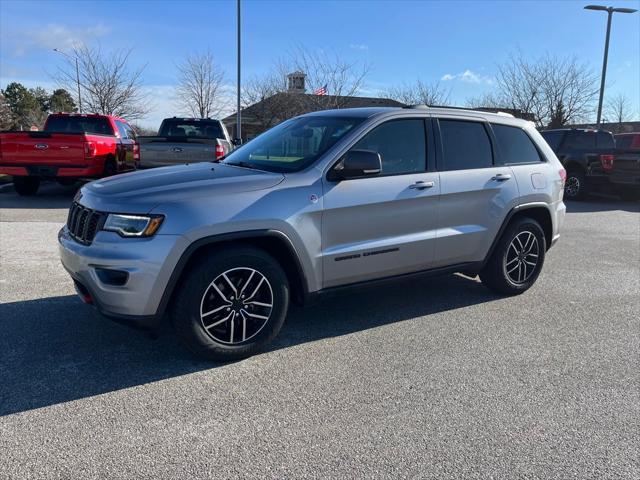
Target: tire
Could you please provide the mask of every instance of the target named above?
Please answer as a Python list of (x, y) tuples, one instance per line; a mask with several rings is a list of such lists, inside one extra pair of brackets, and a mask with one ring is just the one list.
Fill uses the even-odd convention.
[(103, 173), (103, 177), (107, 177), (112, 176), (117, 174), (117, 168), (116, 163), (114, 159), (110, 157), (106, 159), (104, 166)]
[(567, 171), (567, 177), (565, 183), (564, 194), (564, 198), (568, 200), (582, 200), (587, 197), (586, 179), (582, 171), (575, 169)]
[[(278, 334), (285, 320), (289, 303), (289, 287), (286, 275), (278, 262), (262, 250), (246, 247), (232, 247), (221, 249), (196, 264), (181, 284), (171, 310), (172, 321), (177, 335), (190, 351), (198, 356), (209, 360), (230, 361), (248, 357), (258, 352)], [(237, 299), (241, 295), (246, 296), (244, 300)]]
[(13, 183), (15, 191), (21, 196), (32, 196), (36, 194), (39, 188), (40, 184), (40, 177), (24, 176), (13, 176)]
[(515, 295), (523, 293), (534, 284), (544, 264), (546, 248), (546, 241), (543, 230), (535, 220), (527, 217), (520, 217), (511, 222), (501, 237), (488, 262), (480, 273), (480, 278), (485, 286), (497, 293), (509, 295)]

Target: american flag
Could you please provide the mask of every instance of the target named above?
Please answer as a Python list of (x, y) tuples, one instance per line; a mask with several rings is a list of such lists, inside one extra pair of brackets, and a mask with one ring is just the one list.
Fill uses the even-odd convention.
[(314, 95), (326, 95), (327, 93), (327, 84), (325, 84), (325, 85), (319, 88), (314, 91)]

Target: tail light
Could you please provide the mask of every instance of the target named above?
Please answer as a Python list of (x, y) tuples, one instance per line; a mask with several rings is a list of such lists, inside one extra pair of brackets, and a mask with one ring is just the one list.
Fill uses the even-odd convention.
[(134, 160), (139, 160), (140, 158), (140, 153), (139, 144), (137, 143), (135, 143), (133, 147), (133, 154)]
[(609, 171), (613, 169), (615, 157), (616, 156), (608, 154), (606, 155), (600, 155), (600, 159), (602, 166), (604, 170)]
[(565, 169), (563, 168), (559, 170), (559, 174), (563, 184), (566, 183), (567, 174)]
[(95, 142), (89, 141), (88, 141), (84, 143), (85, 157), (86, 158), (90, 158), (95, 156), (97, 151), (96, 145)]
[(219, 144), (215, 146), (215, 157), (217, 161), (225, 155), (223, 146)]

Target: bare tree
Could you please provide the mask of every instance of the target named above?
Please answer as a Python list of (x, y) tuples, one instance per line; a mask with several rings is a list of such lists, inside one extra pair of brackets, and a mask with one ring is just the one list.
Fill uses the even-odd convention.
[(621, 93), (612, 97), (607, 103), (606, 111), (607, 113), (607, 121), (612, 122), (620, 123), (631, 120), (632, 115), (632, 109), (630, 103), (630, 101), (626, 95)]
[(477, 96), (468, 98), (465, 103), (467, 107), (472, 108), (496, 108), (505, 107), (505, 103), (497, 94), (490, 92)]
[(545, 126), (552, 122), (562, 125), (567, 123), (582, 120), (593, 112), (593, 102), (598, 92), (596, 76), (590, 68), (578, 62), (575, 57), (563, 59), (548, 54), (538, 59), (529, 62), (520, 52), (518, 55), (512, 55), (508, 61), (498, 66), (497, 83), (498, 90), (496, 96), (504, 107), (516, 109), (535, 114), (537, 126)]
[(422, 104), (431, 106), (438, 105), (446, 105), (450, 99), (450, 89), (443, 88), (439, 82), (428, 84), (419, 79), (413, 84), (404, 84), (392, 87), (381, 94), (386, 98), (392, 99), (408, 105)]
[(177, 90), (180, 107), (192, 115), (201, 118), (207, 118), (220, 115), (226, 104), (221, 95), (225, 76), (224, 71), (214, 63), (213, 54), (208, 50), (202, 53), (190, 55), (178, 66), (179, 74), (179, 84)]
[[(114, 52), (109, 54), (104, 54), (99, 47), (91, 48), (83, 44), (73, 49), (72, 56), (68, 58), (65, 67), (59, 70), (56, 79), (70, 92), (77, 92), (76, 80), (75, 59), (78, 61), (83, 111), (122, 116), (130, 120), (141, 119), (151, 110), (142, 88), (141, 76), (145, 66), (132, 70), (128, 67), (131, 50)], [(79, 99), (75, 98), (76, 104)]]

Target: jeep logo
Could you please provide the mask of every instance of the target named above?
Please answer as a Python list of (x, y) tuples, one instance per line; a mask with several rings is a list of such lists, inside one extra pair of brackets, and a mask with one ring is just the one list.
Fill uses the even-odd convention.
[(41, 150), (46, 150), (48, 148), (48, 144), (40, 143), (35, 145), (35, 148)]

